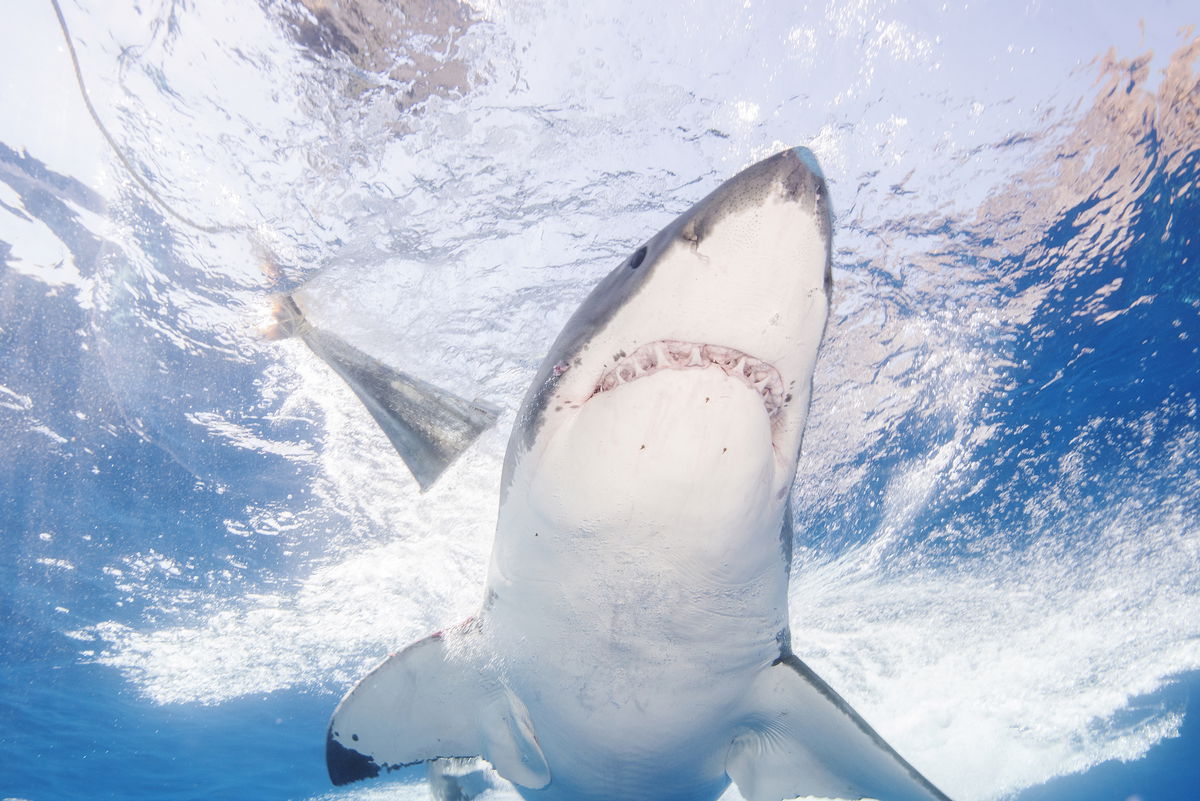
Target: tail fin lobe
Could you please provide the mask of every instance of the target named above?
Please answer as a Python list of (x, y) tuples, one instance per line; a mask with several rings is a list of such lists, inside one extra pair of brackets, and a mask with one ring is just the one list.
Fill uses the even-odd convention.
[(298, 336), (349, 385), (379, 425), (418, 483), (422, 492), (428, 490), (453, 462), (486, 430), (494, 424), (499, 412), (495, 407), (480, 401), (468, 401), (448, 391), (384, 364), (333, 334), (311, 325), (291, 295), (277, 298), (273, 322), (265, 334), (270, 338), (279, 339)]

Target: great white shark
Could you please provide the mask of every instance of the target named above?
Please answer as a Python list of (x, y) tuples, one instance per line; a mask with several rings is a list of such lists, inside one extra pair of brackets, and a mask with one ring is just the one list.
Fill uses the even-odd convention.
[(711, 801), (733, 782), (748, 801), (774, 801), (801, 796), (898, 801), (949, 801), (792, 651), (787, 593), (793, 534), (789, 504), (831, 292), (831, 217), (826, 183), (812, 152), (796, 147), (759, 162), (727, 181), (635, 251), (594, 289), (553, 344), (518, 413), (505, 460), (496, 535), (482, 607), (477, 615), (453, 629), (431, 635), (389, 657), (346, 695), (330, 719), (326, 763), (335, 785), (372, 777), (416, 762), (482, 756), (529, 801)]

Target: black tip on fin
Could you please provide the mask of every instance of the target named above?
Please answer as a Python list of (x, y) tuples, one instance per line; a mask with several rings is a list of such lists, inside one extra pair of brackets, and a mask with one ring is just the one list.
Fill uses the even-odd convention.
[(367, 756), (344, 746), (335, 739), (331, 730), (327, 733), (326, 754), (326, 763), (329, 776), (333, 784), (339, 786), (364, 779), (377, 777), (380, 773), (380, 767), (374, 760)]

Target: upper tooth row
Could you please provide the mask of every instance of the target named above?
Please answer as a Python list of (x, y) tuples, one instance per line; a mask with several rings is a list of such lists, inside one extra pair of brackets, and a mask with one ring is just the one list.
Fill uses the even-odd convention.
[(596, 392), (608, 391), (619, 385), (662, 369), (681, 369), (703, 367), (713, 364), (719, 367), (728, 375), (740, 378), (755, 388), (762, 397), (770, 415), (774, 415), (785, 405), (782, 381), (777, 370), (765, 362), (730, 347), (666, 340), (643, 345), (606, 372), (596, 387)]

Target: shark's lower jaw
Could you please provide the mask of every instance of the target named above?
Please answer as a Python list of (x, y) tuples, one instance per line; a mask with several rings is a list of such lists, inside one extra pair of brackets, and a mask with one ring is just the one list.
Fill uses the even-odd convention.
[(606, 392), (663, 370), (705, 369), (714, 366), (720, 368), (727, 376), (740, 380), (759, 394), (769, 418), (774, 423), (790, 399), (785, 393), (782, 379), (777, 369), (769, 363), (733, 348), (717, 345), (666, 339), (644, 344), (622, 358), (599, 378), (591, 396)]

